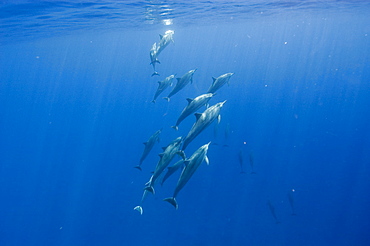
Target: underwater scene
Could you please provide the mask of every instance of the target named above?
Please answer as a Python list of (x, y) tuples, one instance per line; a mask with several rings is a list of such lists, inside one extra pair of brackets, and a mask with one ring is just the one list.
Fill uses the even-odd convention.
[(0, 246), (27, 245), (87, 245), (174, 245), (178, 246), (201, 245), (344, 245), (365, 246), (370, 244), (370, 16), (370, 1), (306, 0), (279, 1), (275, 0), (187, 1), (162, 0), (122, 1), (89, 0), (81, 1), (51, 1), (5, 0), (0, 2)]

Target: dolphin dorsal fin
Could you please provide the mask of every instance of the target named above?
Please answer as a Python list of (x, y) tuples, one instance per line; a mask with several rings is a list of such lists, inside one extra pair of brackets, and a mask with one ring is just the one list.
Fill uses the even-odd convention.
[(176, 79), (178, 83), (181, 79), (182, 78), (176, 78)]
[(159, 153), (158, 156), (161, 157), (165, 154), (163, 153)]
[(185, 160), (184, 163), (185, 167), (187, 167), (190, 161), (189, 160)]
[(165, 151), (167, 147), (162, 147), (162, 150)]
[(216, 80), (216, 78), (214, 77), (212, 77), (213, 81), (212, 85), (213, 84), (214, 84)]
[(161, 40), (163, 37), (163, 35), (159, 34)]
[(197, 121), (200, 117), (201, 117), (202, 113), (196, 113), (194, 114), (196, 118)]
[(190, 98), (186, 98), (186, 99), (190, 105), (190, 103), (195, 99)]
[(209, 160), (207, 156), (206, 155), (204, 161), (205, 161), (208, 166), (209, 164)]

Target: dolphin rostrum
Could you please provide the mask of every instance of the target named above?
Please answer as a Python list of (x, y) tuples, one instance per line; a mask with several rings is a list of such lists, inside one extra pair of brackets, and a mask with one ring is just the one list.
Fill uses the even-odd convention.
[(209, 100), (213, 97), (214, 94), (210, 93), (206, 94), (204, 94), (197, 97), (195, 99), (187, 98), (188, 104), (183, 110), (177, 121), (175, 126), (171, 126), (176, 130), (178, 130), (178, 127), (181, 122), (187, 117), (191, 114), (193, 113), (203, 106), (208, 104)]
[(144, 143), (145, 147), (139, 163), (140, 164), (134, 167), (140, 170), (142, 170), (141, 167), (141, 165), (144, 160), (147, 156), (157, 141), (159, 142), (160, 141), (159, 137), (161, 133), (162, 129), (161, 129), (157, 131), (147, 140), (149, 141), (145, 142)]
[(170, 86), (172, 86), (172, 82), (174, 77), (175, 77), (175, 75), (171, 75), (167, 77), (162, 81), (158, 81), (158, 85), (159, 84), (153, 100), (152, 101), (154, 104), (157, 98), (164, 90)]
[(177, 78), (177, 82), (175, 86), (168, 96), (163, 98), (166, 99), (168, 101), (170, 101), (170, 97), (171, 97), (174, 95), (182, 89), (190, 82), (192, 83), (193, 79), (193, 75), (197, 69), (194, 69), (189, 71), (180, 78)]
[(185, 150), (189, 143), (197, 136), (206, 128), (207, 128), (217, 117), (220, 122), (220, 111), (226, 100), (224, 102), (220, 102), (208, 108), (202, 113), (196, 113), (195, 115), (197, 119), (195, 123), (193, 125), (187, 136), (185, 137), (184, 142), (181, 150)]
[(185, 167), (182, 172), (175, 189), (172, 197), (170, 197), (163, 200), (166, 201), (173, 205), (177, 210), (178, 208), (178, 204), (176, 200), (176, 197), (180, 191), (186, 184), (192, 176), (203, 161), (205, 161), (208, 165), (209, 163), (207, 153), (210, 142), (209, 143), (202, 146), (199, 149), (194, 152), (192, 156), (184, 161), (185, 165)]
[(230, 77), (235, 73), (227, 73), (222, 75), (217, 78), (212, 77), (213, 81), (212, 85), (210, 87), (207, 92), (208, 93), (214, 93), (224, 85), (224, 84), (229, 83)]
[(170, 143), (167, 147), (163, 147), (164, 152), (160, 154), (159, 153), (160, 159), (158, 162), (154, 172), (149, 181), (146, 183), (145, 192), (148, 191), (154, 194), (155, 193), (154, 188), (155, 183), (165, 169), (170, 163), (177, 153), (178, 154), (182, 157), (185, 158), (183, 151), (180, 151), (180, 147), (182, 142), (182, 137), (178, 137)]

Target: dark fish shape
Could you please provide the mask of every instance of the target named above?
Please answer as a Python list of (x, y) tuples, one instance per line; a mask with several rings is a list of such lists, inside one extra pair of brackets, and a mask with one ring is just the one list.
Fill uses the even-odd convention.
[(249, 159), (251, 168), (251, 174), (256, 174), (256, 172), (254, 170), (254, 155), (252, 151), (251, 151), (249, 155)]
[(175, 126), (171, 126), (176, 130), (178, 130), (178, 127), (181, 122), (187, 117), (191, 114), (195, 112), (203, 106), (208, 104), (209, 100), (213, 97), (214, 94), (210, 93), (206, 94), (204, 94), (197, 97), (195, 99), (187, 98), (188, 104), (183, 110), (178, 119)]
[(166, 89), (170, 86), (172, 86), (172, 82), (174, 77), (175, 77), (175, 75), (171, 75), (167, 77), (162, 81), (158, 81), (158, 85), (159, 84), (153, 100), (152, 101), (154, 104), (156, 100), (159, 95)]
[(275, 209), (271, 202), (270, 201), (269, 199), (267, 203), (267, 204), (270, 210), (270, 211), (276, 222), (276, 224), (279, 224), (280, 222), (277, 217), (276, 214)]
[(171, 97), (177, 93), (186, 86), (189, 82), (192, 83), (193, 79), (193, 75), (197, 69), (193, 69), (195, 70), (191, 70), (185, 74), (180, 78), (177, 78), (177, 82), (175, 86), (172, 91), (171, 91), (167, 97), (163, 97), (168, 101), (170, 101), (170, 97)]
[(222, 75), (217, 78), (212, 77), (213, 81), (212, 85), (210, 87), (207, 92), (208, 93), (214, 93), (224, 85), (227, 83), (229, 83), (229, 81), (231, 77), (234, 73), (227, 73)]
[(241, 173), (245, 173), (245, 171), (243, 169), (244, 164), (243, 163), (243, 152), (241, 149), (238, 154), (238, 158), (241, 170), (240, 174)]
[(157, 131), (148, 139), (148, 141), (143, 143), (145, 146), (143, 153), (140, 160), (139, 165), (138, 165), (134, 167), (142, 171), (141, 166), (142, 164), (145, 159), (150, 152), (157, 141), (159, 142), (160, 141), (159, 137), (161, 133), (162, 129)]
[(202, 162), (205, 161), (208, 165), (209, 163), (207, 156), (207, 153), (210, 142), (209, 143), (202, 146), (197, 150), (194, 152), (192, 156), (184, 161), (185, 165), (185, 167), (182, 172), (175, 189), (172, 197), (170, 197), (163, 200), (166, 201), (173, 205), (177, 210), (178, 208), (178, 202), (177, 204), (176, 198), (178, 194), (181, 190), (187, 183), (193, 175)]
[(217, 117), (220, 122), (220, 111), (226, 101), (222, 102), (220, 102), (208, 108), (202, 113), (196, 113), (195, 115), (197, 119), (195, 123), (193, 125), (187, 136), (185, 137), (184, 142), (181, 150), (185, 150), (189, 143), (194, 140), (196, 136), (197, 136), (213, 122)]
[(161, 184), (162, 186), (164, 182), (173, 174), (179, 169), (183, 166), (184, 166), (184, 161), (185, 160), (181, 159), (172, 166), (167, 168), (168, 169), (166, 174), (165, 175), (162, 180)]
[(155, 193), (154, 188), (156, 181), (162, 173), (170, 163), (177, 153), (178, 154), (182, 157), (185, 158), (184, 152), (180, 151), (180, 147), (182, 142), (182, 137), (179, 137), (174, 140), (166, 147), (163, 148), (164, 152), (160, 154), (159, 153), (160, 158), (159, 162), (158, 162), (154, 172), (150, 179), (146, 184), (145, 190), (150, 192), (154, 194)]

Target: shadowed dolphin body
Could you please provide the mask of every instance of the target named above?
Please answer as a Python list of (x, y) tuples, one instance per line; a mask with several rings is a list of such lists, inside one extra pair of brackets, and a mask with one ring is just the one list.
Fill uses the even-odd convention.
[(172, 86), (172, 82), (174, 77), (175, 77), (175, 75), (171, 75), (167, 77), (162, 81), (158, 81), (158, 85), (159, 84), (153, 100), (152, 101), (154, 104), (156, 100), (159, 95), (166, 89), (170, 86)]
[(181, 150), (185, 150), (189, 143), (214, 121), (217, 117), (220, 122), (220, 111), (226, 101), (223, 102), (220, 102), (208, 108), (202, 113), (196, 113), (195, 115), (197, 119), (195, 123), (193, 125), (187, 136), (185, 137), (184, 142)]
[(227, 83), (229, 83), (230, 77), (235, 73), (227, 73), (222, 75), (217, 78), (212, 77), (213, 81), (212, 85), (210, 87), (207, 92), (208, 93), (214, 93), (224, 85)]
[(146, 184), (145, 191), (148, 191), (154, 194), (155, 193), (154, 188), (155, 183), (158, 178), (169, 164), (175, 156), (178, 153), (181, 157), (185, 158), (184, 152), (180, 151), (180, 147), (182, 142), (182, 137), (179, 137), (174, 140), (166, 147), (163, 148), (164, 152), (160, 154), (159, 153), (160, 159), (158, 162), (154, 172), (150, 179)]
[(184, 165), (184, 161), (185, 160), (181, 159), (172, 166), (167, 168), (168, 169), (166, 173), (161, 182), (161, 184), (162, 186), (164, 182), (174, 173)]
[(197, 69), (194, 69), (189, 71), (180, 78), (177, 78), (177, 82), (175, 86), (172, 91), (171, 91), (167, 97), (163, 97), (168, 101), (170, 101), (170, 97), (171, 97), (177, 93), (186, 86), (189, 82), (192, 83), (193, 79), (193, 75)]
[(208, 148), (211, 142), (209, 142), (209, 143), (202, 146), (197, 150), (194, 152), (192, 156), (184, 161), (185, 165), (185, 166), (178, 181), (177, 185), (174, 191), (173, 196), (165, 199), (163, 200), (166, 201), (173, 205), (177, 210), (178, 208), (178, 204), (176, 200), (176, 198), (181, 189), (185, 186), (197, 169), (204, 160), (209, 165), (209, 161), (207, 155)]
[(160, 141), (159, 137), (161, 133), (162, 129), (161, 129), (157, 131), (148, 139), (148, 141), (143, 143), (145, 146), (143, 153), (140, 160), (139, 165), (138, 165), (134, 167), (142, 171), (141, 167), (142, 163), (145, 159), (149, 153), (150, 152), (157, 141), (159, 142)]
[(183, 110), (177, 121), (175, 126), (171, 126), (176, 130), (178, 130), (178, 127), (181, 122), (187, 117), (191, 114), (193, 113), (203, 106), (208, 104), (209, 100), (213, 97), (214, 94), (210, 93), (206, 94), (204, 94), (199, 96), (194, 99), (187, 98), (188, 104)]

